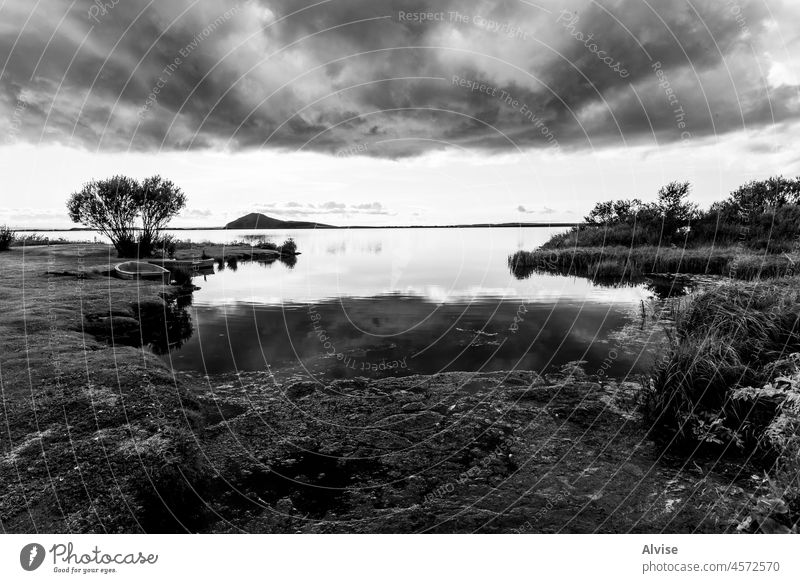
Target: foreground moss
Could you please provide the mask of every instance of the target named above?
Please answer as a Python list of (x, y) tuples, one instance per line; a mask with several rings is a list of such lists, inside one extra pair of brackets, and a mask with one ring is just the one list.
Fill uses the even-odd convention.
[[(0, 528), (7, 532), (139, 532), (175, 531), (190, 527), (197, 517), (199, 502), (192, 499), (192, 482), (204, 473), (196, 435), (201, 424), (197, 403), (149, 350), (135, 347), (140, 330), (133, 307), (144, 301), (158, 305), (169, 288), (106, 277), (114, 253), (105, 245), (66, 245), (55, 248), (15, 248), (0, 256), (3, 277), (0, 286), (4, 309), (0, 319), (0, 383), (2, 390), (2, 413), (6, 429), (0, 444)], [(103, 329), (129, 325), (125, 345), (84, 332), (86, 324), (104, 321)]]

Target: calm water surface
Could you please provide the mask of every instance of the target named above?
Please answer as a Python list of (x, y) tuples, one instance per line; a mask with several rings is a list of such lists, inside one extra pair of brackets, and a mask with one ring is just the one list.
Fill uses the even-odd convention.
[[(279, 369), (325, 378), (422, 374), (453, 370), (552, 370), (574, 360), (587, 360), (587, 370), (620, 377), (642, 370), (649, 361), (641, 343), (624, 341), (622, 335), (640, 324), (641, 303), (653, 297), (645, 287), (603, 287), (581, 278), (539, 274), (520, 281), (508, 271), (507, 256), (520, 249), (533, 250), (555, 232), (545, 228), (489, 228), (485, 229), (399, 229), (258, 231), (277, 243), (293, 236), (301, 253), (293, 268), (282, 263), (239, 263), (235, 269), (222, 265), (213, 274), (194, 279), (198, 287), (191, 304), (192, 335), (163, 357), (176, 369), (208, 374)], [(177, 237), (199, 241), (231, 242), (255, 231), (178, 231)]]
[[(536, 249), (553, 233), (542, 228), (496, 229), (403, 229), (267, 232), (275, 242), (293, 236), (302, 254), (292, 269), (284, 264), (239, 263), (237, 270), (226, 268), (195, 282), (201, 289), (195, 292), (191, 309), (195, 332), (181, 348), (166, 356), (174, 368), (211, 373), (289, 368), (318, 377), (372, 376), (426, 374), (450, 370), (550, 370), (573, 360), (588, 360), (587, 370), (605, 368), (610, 375), (623, 376), (646, 365), (639, 345), (626, 346), (617, 339), (624, 327), (638, 323), (642, 300), (648, 300), (652, 294), (642, 287), (600, 287), (584, 279), (542, 275), (519, 281), (508, 271), (507, 256), (518, 249)], [(225, 233), (196, 234), (198, 241)]]

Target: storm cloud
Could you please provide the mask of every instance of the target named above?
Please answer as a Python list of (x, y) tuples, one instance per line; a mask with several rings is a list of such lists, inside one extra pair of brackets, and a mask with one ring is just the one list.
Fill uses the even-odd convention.
[[(800, 10), (788, 2), (709, 0), (500, 1), (336, 0), (169, 1), (121, 0), (31, 2), (12, 0), (0, 7), (0, 127), (6, 142), (60, 143), (98, 151), (225, 150), (268, 149), (317, 151), (340, 156), (404, 157), (447, 148), (503, 153), (535, 148), (555, 150), (597, 148), (645, 143), (663, 144), (781, 123), (800, 116), (797, 81), (780, 73), (787, 65), (777, 60), (774, 32), (777, 23), (796, 19)], [(781, 53), (798, 52), (794, 37)]]

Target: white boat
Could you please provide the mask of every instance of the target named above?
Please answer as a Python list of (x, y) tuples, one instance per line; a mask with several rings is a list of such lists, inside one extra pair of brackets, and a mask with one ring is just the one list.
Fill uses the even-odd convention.
[(136, 279), (155, 279), (164, 281), (168, 281), (169, 275), (169, 271), (159, 266), (150, 263), (137, 261), (128, 261), (115, 265), (114, 270), (118, 277), (129, 280)]

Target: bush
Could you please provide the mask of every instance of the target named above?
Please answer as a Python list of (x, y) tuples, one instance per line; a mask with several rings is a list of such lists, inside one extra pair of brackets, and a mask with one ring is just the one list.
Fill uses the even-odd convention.
[(6, 226), (0, 226), (0, 251), (7, 251), (10, 247), (12, 242), (14, 241), (15, 235), (13, 230)]
[(155, 176), (140, 182), (126, 176), (115, 176), (109, 179), (89, 182), (79, 191), (72, 194), (67, 203), (70, 218), (74, 222), (83, 224), (105, 234), (115, 247), (120, 257), (148, 257), (157, 248), (161, 230), (185, 205), (186, 199), (182, 191), (171, 182)]
[(573, 228), (569, 233), (555, 237), (545, 245), (548, 249), (569, 246), (634, 245), (667, 245), (683, 243), (689, 226), (698, 213), (697, 206), (687, 200), (690, 190), (689, 183), (671, 182), (659, 190), (656, 202), (644, 203), (639, 199), (598, 202), (585, 218), (585, 226)]
[(192, 280), (195, 275), (194, 271), (188, 267), (179, 266), (170, 268), (170, 283), (171, 283), (180, 287), (189, 288), (193, 288)]
[(790, 204), (779, 207), (767, 208), (755, 213), (746, 213), (738, 211), (730, 201), (714, 205), (693, 224), (687, 240), (689, 245), (712, 243), (719, 245), (736, 245), (748, 248), (776, 253), (790, 252), (796, 249), (798, 242), (798, 225), (800, 225), (800, 205)]
[(178, 241), (174, 236), (167, 234), (163, 234), (154, 239), (152, 247), (153, 254), (166, 258), (173, 258), (178, 245)]
[(604, 225), (584, 225), (572, 227), (568, 232), (556, 235), (542, 245), (541, 249), (572, 249), (578, 247), (604, 247), (623, 246), (627, 247), (643, 245), (658, 246), (662, 244), (662, 231), (660, 223), (656, 225), (632, 222)]
[(297, 246), (295, 241), (291, 238), (288, 238), (277, 250), (283, 255), (295, 255), (297, 252)]
[(760, 214), (772, 209), (779, 208), (786, 205), (800, 205), (800, 178), (787, 179), (782, 176), (776, 176), (763, 180), (749, 182), (731, 193), (727, 203), (738, 212), (744, 212), (752, 214)]
[(788, 358), (775, 362), (775, 375), (772, 381), (760, 387), (748, 387), (735, 390), (731, 399), (744, 411), (750, 412), (749, 419), (759, 448), (775, 459), (772, 475), (764, 480), (764, 490), (750, 516), (751, 530), (758, 528), (763, 532), (797, 532), (800, 519), (800, 353), (795, 353)]
[(183, 192), (174, 183), (159, 176), (153, 176), (143, 180), (135, 191), (135, 199), (139, 212), (140, 229), (139, 240), (141, 257), (149, 255), (152, 249), (156, 248), (162, 238), (161, 233), (169, 221), (181, 211), (186, 206), (186, 198)]
[(760, 181), (753, 181), (737, 189), (727, 199), (713, 204), (708, 211), (699, 211), (696, 205), (687, 200), (690, 190), (689, 183), (673, 182), (660, 188), (656, 202), (644, 203), (640, 199), (600, 201), (584, 219), (584, 224), (552, 237), (542, 248), (547, 249), (604, 246), (637, 246), (641, 245), (690, 247), (734, 245), (774, 253), (789, 252), (800, 248), (798, 226), (800, 222), (800, 178), (792, 179), (775, 177)]

